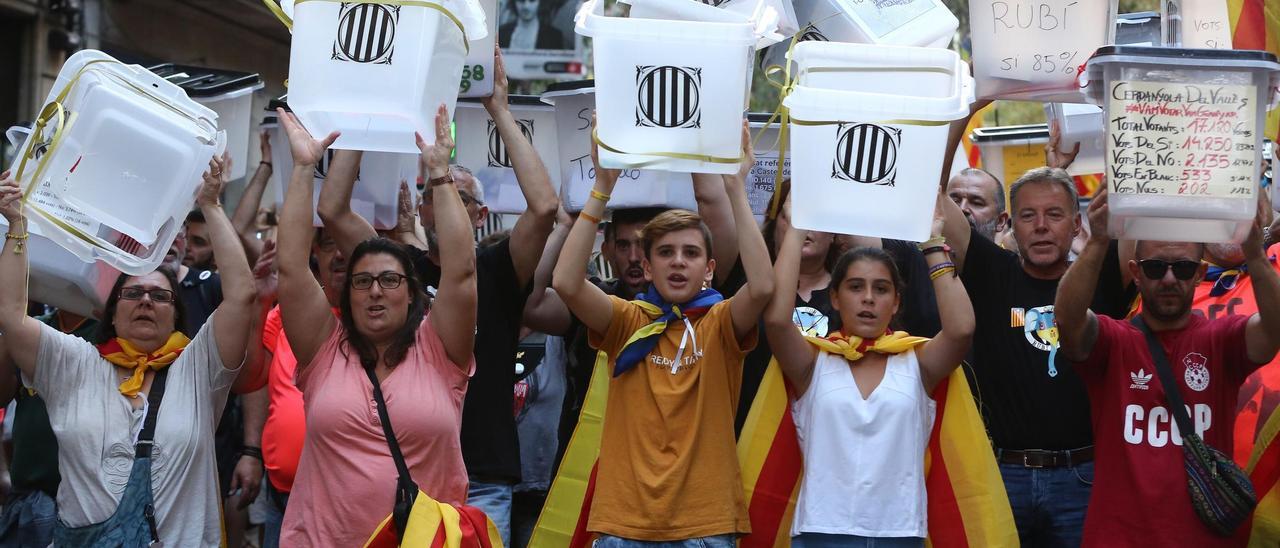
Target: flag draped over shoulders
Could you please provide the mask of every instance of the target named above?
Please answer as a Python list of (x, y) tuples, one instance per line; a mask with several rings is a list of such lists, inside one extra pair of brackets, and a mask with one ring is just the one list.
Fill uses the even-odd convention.
[[(1012, 514), (986, 433), (963, 372), (957, 370), (933, 391), (938, 410), (925, 461), (928, 493), (929, 541), (934, 546), (1014, 546), (1018, 542)], [(739, 542), (741, 548), (789, 546), (791, 521), (804, 464), (791, 415), (788, 388), (776, 360), (769, 364), (740, 436), (737, 451), (753, 531)], [(550, 491), (530, 544), (534, 548), (588, 548), (593, 537), (586, 529), (593, 491), (610, 372), (606, 355), (598, 353), (591, 382), (579, 422)], [(881, 338), (881, 344), (867, 345), (827, 339), (833, 353), (876, 351), (903, 352), (927, 340), (899, 333)]]

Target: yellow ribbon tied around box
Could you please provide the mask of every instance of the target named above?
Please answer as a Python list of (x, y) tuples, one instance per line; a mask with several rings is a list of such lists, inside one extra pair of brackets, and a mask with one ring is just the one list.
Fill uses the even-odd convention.
[[(94, 234), (90, 234), (50, 213), (39, 206), (30, 202), (30, 197), (42, 182), (51, 158), (61, 145), (66, 134), (78, 117), (77, 113), (68, 109), (64, 103), (81, 78), (97, 65), (106, 64), (125, 65), (113, 59), (96, 59), (86, 63), (42, 110), (33, 127), (32, 136), (28, 141), (26, 148), (20, 152), (20, 161), (13, 177), (20, 187), (25, 186), (22, 202), (24, 206), (52, 224), (87, 244), (106, 250), (119, 248)], [(214, 128), (213, 122), (202, 118), (197, 118), (152, 95), (148, 90), (110, 71), (96, 71), (131, 88), (140, 95), (198, 124), (203, 122)], [(29, 163), (34, 161), (34, 170), (29, 178), (25, 177)], [(51, 137), (47, 140), (40, 139), (49, 127), (53, 127)]]
[[(294, 6), (309, 2), (324, 2), (346, 4), (373, 4), (410, 7), (421, 7), (439, 11), (455, 24), (462, 34), (465, 51), (469, 54), (469, 42), (465, 28), (461, 20), (451, 10), (436, 2), (417, 0), (365, 0), (361, 1), (343, 0), (295, 0)], [(286, 28), (292, 32), (294, 22), (279, 4), (280, 0), (262, 0), (266, 6), (282, 23)]]
[[(779, 165), (786, 161), (789, 138), (789, 128), (791, 124), (807, 126), (835, 125), (850, 122), (846, 120), (804, 120), (792, 118), (784, 102), (798, 84), (799, 76), (793, 77), (791, 73), (791, 59), (794, 48), (802, 41), (801, 37), (811, 30), (816, 30), (810, 23), (793, 35), (786, 53), (784, 66), (772, 65), (765, 68), (764, 74), (768, 83), (779, 90), (778, 106), (757, 135), (757, 141), (776, 122), (779, 127), (778, 138), (776, 143)], [(784, 178), (780, 167), (775, 174), (775, 190), (768, 207), (766, 215), (770, 218), (776, 217), (779, 213), (781, 193), (777, 192)], [(950, 121), (928, 121), (895, 119), (877, 122), (892, 125), (938, 126), (950, 124)], [(846, 67), (813, 67), (805, 70), (806, 73), (838, 72), (862, 72), (880, 69), (876, 68)], [(779, 73), (783, 74), (781, 82), (774, 77)]]

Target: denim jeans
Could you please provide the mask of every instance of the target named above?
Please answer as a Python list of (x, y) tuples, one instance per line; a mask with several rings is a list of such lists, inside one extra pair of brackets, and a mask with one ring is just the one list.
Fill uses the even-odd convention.
[(1053, 547), (1066, 547), (1075, 548), (1081, 545), (1083, 527), (1094, 475), (1094, 462), (1089, 462), (1073, 467), (1041, 468), (1030, 468), (1015, 464), (999, 464), (1022, 546)]
[(22, 494), (11, 494), (0, 516), (0, 547), (48, 547), (52, 541), (54, 528), (57, 521), (56, 502), (52, 497), (42, 491), (37, 490)]
[(266, 491), (266, 517), (263, 523), (263, 539), (262, 548), (279, 548), (279, 543), (285, 509), (289, 497), (289, 493), (281, 493), (268, 481), (264, 481)]
[(854, 535), (811, 533), (803, 533), (792, 538), (791, 548), (923, 548), (925, 539), (918, 537), (869, 537)]
[(504, 546), (510, 545), (511, 515), (512, 506), (513, 486), (509, 484), (500, 484), (479, 482), (472, 479), (469, 484), (467, 505), (480, 509), (495, 525), (501, 537)]
[(720, 535), (673, 541), (641, 541), (606, 535), (602, 535), (593, 543), (592, 548), (734, 548), (736, 544), (736, 535), (730, 534)]

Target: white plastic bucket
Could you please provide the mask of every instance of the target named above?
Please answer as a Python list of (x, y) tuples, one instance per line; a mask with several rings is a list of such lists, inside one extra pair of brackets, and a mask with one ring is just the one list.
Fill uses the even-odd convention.
[[(418, 155), (375, 152), (364, 152), (362, 156), (361, 164), (352, 193), (350, 204), (352, 211), (368, 221), (378, 230), (394, 230), (397, 220), (398, 191), (401, 180), (408, 182), (412, 193), (418, 174)], [(268, 117), (261, 128), (271, 130), (273, 172), (281, 175), (273, 189), (273, 197), (278, 209), (282, 207), (293, 164), (288, 141), (274, 117)], [(313, 224), (317, 227), (323, 226), (318, 213), (318, 201), (334, 151), (330, 150), (314, 172), (313, 211)]]
[(1105, 169), (1104, 155), (1105, 139), (1103, 113), (1099, 107), (1093, 105), (1069, 103), (1046, 103), (1044, 108), (1049, 123), (1058, 122), (1061, 135), (1059, 150), (1071, 151), (1076, 143), (1080, 143), (1080, 150), (1072, 164), (1066, 168), (1071, 175), (1086, 175), (1102, 173)]
[(158, 267), (194, 201), (194, 196), (210, 158), (224, 149), (226, 136), (216, 129), (216, 113), (190, 100), (181, 88), (140, 67), (125, 65), (97, 50), (84, 50), (67, 59), (42, 109), (43, 129), (32, 133), (22, 147), (16, 161), (20, 167), (19, 183), (28, 193), (29, 216), (45, 235), (85, 261), (102, 260), (129, 274), (145, 274)]
[(967, 115), (974, 96), (968, 68), (955, 52), (944, 49), (806, 42), (798, 44), (791, 59), (799, 69), (797, 85), (783, 101), (792, 118), (790, 147), (792, 158), (792, 223), (800, 229), (916, 241), (928, 239), (944, 158), (954, 152), (946, 148), (950, 122)]
[(1115, 0), (973, 0), (969, 4), (974, 73), (979, 98), (1028, 100), (1046, 102), (1086, 102), (1077, 82), (1077, 73), (1097, 48), (1105, 45), (1114, 27), (1117, 8)]
[(971, 137), (973, 143), (979, 148), (983, 169), (998, 178), (1006, 190), (1027, 171), (1045, 165), (1045, 147), (1049, 139), (1048, 127), (1044, 124), (1036, 124), (975, 129)]
[(289, 78), (290, 105), (310, 132), (319, 137), (336, 130), (343, 132), (334, 148), (403, 153), (417, 153), (414, 132), (433, 142), (436, 110), (443, 102), (452, 114), (459, 88), (468, 41), (487, 36), (483, 11), (475, 0), (443, 0), (428, 7), (417, 4), (401, 5), (395, 2), (340, 2), (333, 0), (312, 0), (295, 4)]
[(1100, 49), (1088, 64), (1090, 99), (1103, 106), (1107, 123), (1106, 158), (1111, 234), (1118, 238), (1169, 241), (1242, 242), (1255, 218), (1266, 106), (1272, 105), (1280, 87), (1280, 65), (1273, 54), (1258, 51), (1202, 50), (1117, 46)]
[(246, 176), (248, 169), (252, 105), (254, 92), (263, 88), (264, 84), (258, 74), (229, 71), (173, 64), (163, 64), (150, 67), (151, 71), (183, 88), (192, 99), (217, 113), (219, 128), (227, 133), (227, 149), (233, 161), (227, 180), (236, 180)]
[(603, 15), (601, 0), (589, 0), (577, 14), (577, 33), (593, 38), (593, 47), (601, 165), (622, 170), (640, 168), (668, 171), (729, 174), (736, 172), (741, 152), (741, 122), (748, 100), (756, 35), (750, 22), (699, 22), (609, 17)]
[[(579, 81), (552, 85), (542, 96), (543, 101), (555, 107), (556, 130), (561, 182), (560, 195), (563, 206), (569, 212), (581, 211), (595, 182), (595, 172), (591, 157), (591, 120), (595, 105), (593, 81)], [(643, 207), (665, 207), (697, 210), (690, 174), (632, 168), (623, 170), (609, 202), (609, 209), (621, 209)]]
[(755, 162), (746, 182), (746, 189), (749, 203), (758, 221), (763, 221), (776, 188), (778, 169), (782, 170), (782, 181), (791, 176), (791, 159), (787, 158), (780, 161), (778, 152), (780, 132), (780, 127), (776, 119), (772, 125), (766, 125), (771, 115), (759, 113), (750, 113), (749, 120), (754, 147)]
[[(87, 262), (42, 235), (37, 225), (33, 223), (29, 225), (29, 236), (25, 247), (29, 263), (28, 298), (32, 301), (52, 306), (85, 317), (91, 317), (102, 314), (111, 290), (121, 272), (102, 262)], [(8, 230), (7, 221), (0, 217), (0, 230)]]
[[(492, 213), (523, 213), (527, 208), (527, 203), (518, 183), (506, 148), (484, 106), (478, 100), (459, 101), (455, 117), (456, 163), (471, 169), (484, 186), (487, 206)], [(509, 108), (525, 136), (530, 140), (550, 175), (560, 173), (560, 156), (557, 143), (555, 108), (543, 102), (536, 96), (509, 96)]]

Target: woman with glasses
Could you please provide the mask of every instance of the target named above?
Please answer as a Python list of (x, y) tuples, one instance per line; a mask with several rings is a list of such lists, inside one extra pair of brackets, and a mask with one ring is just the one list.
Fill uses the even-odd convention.
[(217, 546), (222, 542), (213, 430), (244, 359), (255, 295), (253, 277), (238, 238), (220, 204), (222, 160), (213, 158), (197, 197), (197, 206), (205, 215), (222, 276), (224, 301), (191, 341), (178, 330), (184, 313), (175, 293), (178, 283), (172, 270), (162, 269), (140, 276), (120, 275), (107, 301), (97, 347), (26, 317), (28, 269), (27, 226), (20, 187), (6, 174), (0, 184), (0, 211), (9, 223), (0, 261), (0, 327), (26, 385), (42, 395), (57, 439), (60, 482), (57, 499), (59, 523), (55, 526), (54, 543), (60, 546)]
[[(437, 114), (435, 146), (419, 140), (424, 173), (433, 194), (441, 273), (439, 296), (429, 305), (406, 248), (387, 239), (373, 238), (356, 245), (348, 260), (348, 280), (340, 293), (340, 318), (333, 317), (323, 291), (309, 270), (308, 259), (312, 229), (313, 168), (338, 135), (316, 141), (289, 112), (277, 111), (290, 142), (294, 163), (279, 228), (279, 296), (284, 332), (297, 360), (296, 383), (304, 395), (307, 433), (283, 525), (281, 546), (361, 546), (395, 508), (399, 474), (383, 427), (389, 422), (410, 475), (423, 494), (449, 504), (465, 503), (468, 478), (461, 454), (460, 433), (463, 400), (475, 364), (472, 354), (477, 312), (474, 237), (469, 219), (447, 165), (453, 146), (448, 130), (449, 116), (442, 104)], [(382, 416), (375, 394), (375, 381), (387, 408)]]

